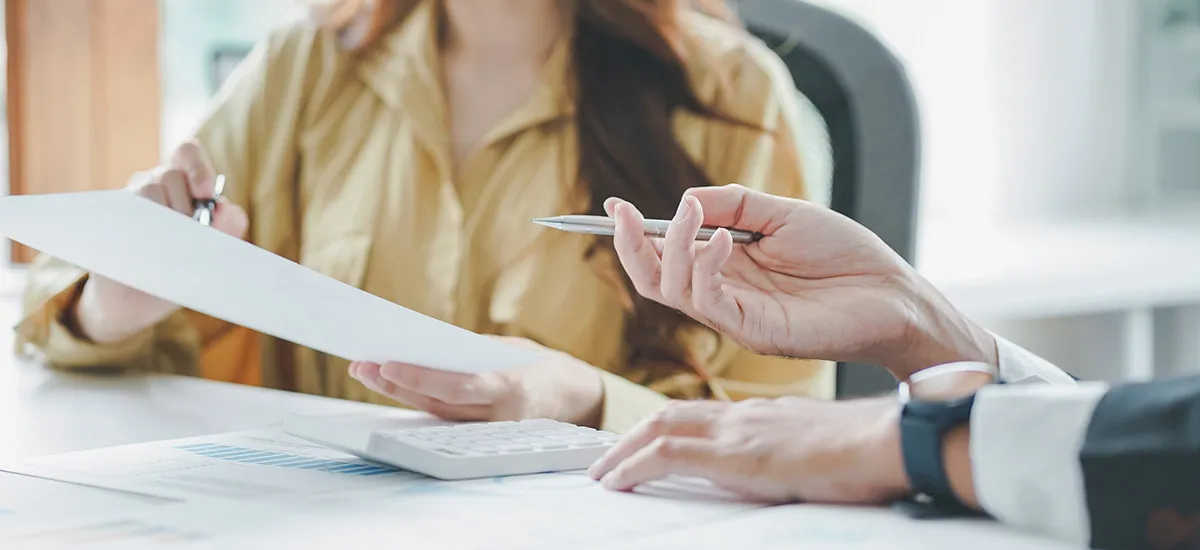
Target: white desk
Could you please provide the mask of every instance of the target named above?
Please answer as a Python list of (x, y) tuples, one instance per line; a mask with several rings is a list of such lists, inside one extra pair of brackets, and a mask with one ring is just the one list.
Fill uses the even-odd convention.
[[(301, 411), (334, 413), (369, 409), (373, 406), (330, 399), (173, 376), (105, 376), (66, 374), (11, 357), (12, 338), (9, 330), (0, 330), (0, 459), (5, 461), (48, 454), (278, 425), (287, 411)], [(792, 548), (797, 543), (825, 548), (859, 548), (873, 540), (886, 540), (890, 548), (960, 548), (966, 535), (978, 550), (999, 550), (1016, 547), (1044, 550), (1067, 550), (1060, 545), (1013, 532), (989, 522), (914, 522), (885, 510), (797, 506), (737, 514), (720, 519), (683, 523), (689, 527), (663, 532), (642, 540), (614, 540), (600, 547), (640, 543), (649, 548), (684, 545), (692, 549), (723, 548), (748, 542), (763, 548)], [(396, 529), (377, 520), (357, 523), (340, 518), (327, 525), (302, 518), (255, 525), (253, 535), (237, 539), (234, 544), (244, 547), (345, 547), (354, 543), (373, 544)], [(10, 327), (16, 319), (16, 304), (11, 296), (0, 298), (0, 326)], [(518, 528), (537, 531), (536, 520)], [(476, 523), (464, 512), (462, 526)], [(604, 518), (591, 518), (595, 526), (604, 525)], [(228, 541), (212, 543), (217, 547), (228, 547)], [(215, 517), (210, 522), (226, 521)]]
[(12, 356), (12, 330), (18, 316), (15, 297), (0, 295), (0, 378), (0, 459), (18, 458), (132, 443), (278, 425), (288, 411), (336, 412), (365, 408), (369, 405), (300, 394), (227, 384), (185, 377), (151, 375), (100, 376), (52, 371)]
[(372, 406), (325, 398), (175, 376), (139, 375), (105, 376), (60, 373), (20, 361), (14, 361), (7, 356), (0, 363), (0, 459), (20, 458), (125, 444), (280, 425), (287, 412), (335, 413)]

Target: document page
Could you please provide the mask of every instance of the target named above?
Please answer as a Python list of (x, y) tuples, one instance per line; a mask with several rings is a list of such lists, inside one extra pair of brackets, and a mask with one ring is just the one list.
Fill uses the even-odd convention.
[[(702, 481), (673, 479), (650, 485), (633, 494), (606, 491), (581, 471), (448, 482), (375, 464), (292, 437), (277, 430), (256, 430), (116, 447), (37, 458), (0, 466), (2, 470), (42, 476), (179, 502), (110, 518), (80, 517), (56, 526), (20, 530), (24, 537), (115, 537), (131, 547), (149, 532), (157, 534), (156, 547), (273, 548), (378, 546), (380, 539), (393, 547), (436, 548), (525, 549), (547, 543), (560, 548), (582, 543), (621, 540), (727, 518), (761, 508), (759, 504), (740, 501)], [(0, 548), (6, 540), (4, 531), (0, 530)]]
[(153, 497), (183, 501), (216, 501), (220, 502), (275, 501), (301, 502), (310, 497), (327, 497), (341, 493), (349, 493), (359, 497), (369, 492), (386, 492), (432, 480), (422, 475), (366, 462), (353, 456), (289, 436), (277, 430), (255, 430), (192, 438), (146, 443), (40, 457), (17, 463), (0, 465), (0, 470), (113, 489)]
[(122, 515), (156, 511), (178, 503), (173, 500), (149, 497), (53, 480), (9, 473), (0, 473), (0, 548), (37, 548), (65, 542), (79, 544), (111, 535), (92, 530), (90, 536), (74, 527), (79, 525), (108, 526), (110, 531)]
[(0, 234), (65, 261), (189, 309), (348, 360), (396, 361), (453, 371), (475, 373), (512, 367), (538, 360), (538, 354), (463, 329), (413, 311), (326, 276), (249, 243), (227, 235), (158, 204), (123, 190), (0, 197)]

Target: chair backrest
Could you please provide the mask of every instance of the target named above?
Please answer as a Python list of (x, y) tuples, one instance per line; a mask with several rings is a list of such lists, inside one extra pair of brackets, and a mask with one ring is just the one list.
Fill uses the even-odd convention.
[[(919, 115), (913, 90), (902, 64), (876, 36), (855, 22), (828, 9), (798, 0), (742, 0), (734, 5), (750, 31), (776, 50), (791, 72), (799, 92), (810, 101), (823, 120), (828, 135), (832, 165), (830, 206), (874, 231), (909, 262), (914, 264), (921, 146)], [(837, 389), (840, 397), (878, 393), (895, 388), (895, 379), (878, 367), (840, 364)]]

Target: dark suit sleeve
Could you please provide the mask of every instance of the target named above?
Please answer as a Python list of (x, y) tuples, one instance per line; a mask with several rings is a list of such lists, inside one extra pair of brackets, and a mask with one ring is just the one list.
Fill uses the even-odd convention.
[(1200, 376), (1122, 386), (1111, 389), (1097, 404), (1087, 429), (1080, 457), (1093, 547), (1111, 549), (1127, 548), (1173, 550), (1200, 549)]
[(971, 420), (971, 456), (976, 492), (984, 509), (999, 521), (1075, 544), (1110, 550), (1200, 550), (1200, 376), (1111, 387), (1097, 382), (1071, 385), (994, 386), (980, 391)]

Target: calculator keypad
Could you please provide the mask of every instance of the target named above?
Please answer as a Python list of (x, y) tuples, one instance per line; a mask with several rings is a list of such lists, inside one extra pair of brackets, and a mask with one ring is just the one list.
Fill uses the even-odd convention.
[(432, 450), (447, 456), (455, 457), (486, 456), (591, 447), (611, 446), (621, 438), (615, 434), (547, 419), (531, 419), (517, 422), (498, 422), (429, 427), (399, 430), (383, 434), (387, 437)]

